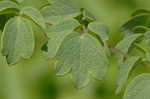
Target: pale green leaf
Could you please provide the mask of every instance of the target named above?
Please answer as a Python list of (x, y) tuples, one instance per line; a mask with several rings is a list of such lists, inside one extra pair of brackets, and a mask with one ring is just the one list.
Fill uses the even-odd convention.
[(14, 11), (14, 12), (19, 11), (19, 7), (16, 3), (9, 1), (3, 0), (5, 1), (0, 1), (0, 14), (5, 14), (10, 13)]
[(124, 53), (128, 53), (129, 49), (132, 45), (136, 39), (137, 39), (141, 36), (143, 35), (140, 34), (135, 34), (131, 35), (127, 37), (126, 37), (117, 44), (116, 47), (118, 49)]
[(136, 77), (128, 86), (125, 92), (123, 99), (150, 99), (150, 93), (149, 95), (150, 89), (150, 74), (146, 73), (148, 74), (144, 73), (146, 74), (142, 74)]
[(95, 33), (102, 39), (103, 43), (105, 43), (109, 38), (108, 32), (108, 28), (102, 24), (95, 22), (93, 22), (88, 25), (89, 30), (90, 30)]
[(124, 56), (128, 55), (129, 50), (135, 41), (136, 40), (143, 35), (140, 34), (133, 34), (131, 35), (126, 37), (122, 40), (116, 45), (115, 49), (118, 49), (116, 50), (120, 52), (117, 53), (120, 53), (116, 55), (118, 55), (118, 59), (120, 59), (118, 61), (119, 65), (123, 62)]
[(57, 24), (63, 22), (61, 21), (66, 21), (64, 20), (70, 19), (79, 15), (80, 11), (80, 7), (79, 4), (77, 4), (75, 0), (52, 0), (52, 5), (50, 6), (44, 7), (41, 11), (44, 17), (45, 17), (45, 21), (48, 23), (53, 24)]
[(80, 33), (76, 33), (76, 32), (67, 36), (62, 43), (60, 48), (57, 53), (56, 58), (58, 60), (56, 64), (56, 67), (57, 75), (63, 75), (67, 73), (71, 70), (73, 80), (78, 88), (81, 88), (87, 85), (90, 79), (90, 75), (97, 79), (101, 80), (105, 74), (107, 70), (108, 61), (103, 48), (101, 44), (98, 40), (89, 34), (86, 33), (81, 35)]
[(50, 38), (48, 42), (48, 55), (51, 59), (52, 58), (56, 55), (56, 53), (65, 37), (69, 34), (73, 32), (75, 28), (76, 28), (80, 25), (77, 20), (73, 19), (72, 20), (68, 20), (63, 22), (63, 23), (56, 25), (53, 26), (49, 28), (47, 34), (48, 32), (48, 37)]
[(35, 8), (31, 7), (26, 7), (21, 10), (21, 14), (22, 14), (28, 17), (38, 25), (44, 29), (47, 28), (45, 26), (45, 22), (44, 18), (40, 12), (40, 11)]
[(34, 37), (32, 28), (31, 21), (28, 20), (22, 17), (18, 17), (20, 16), (12, 18), (6, 23), (4, 30), (3, 29), (2, 44), (2, 52), (4, 56), (6, 56), (8, 64), (16, 64), (19, 60), (23, 58), (24, 59), (28, 59), (32, 56), (34, 48)]
[(110, 55), (108, 45), (107, 47), (107, 42), (109, 38), (109, 36), (108, 32), (109, 32), (108, 28), (104, 25), (100, 23), (96, 22), (93, 22), (88, 25), (88, 29), (94, 33), (98, 36), (99, 36), (101, 40), (104, 45), (105, 49), (105, 53), (106, 52), (108, 56)]
[(134, 56), (136, 57), (131, 57), (129, 58), (124, 62), (120, 65), (120, 69), (117, 83), (118, 86), (116, 91), (117, 95), (121, 90), (125, 84), (127, 80), (129, 75), (135, 64), (140, 58), (141, 57), (136, 56), (138, 57)]

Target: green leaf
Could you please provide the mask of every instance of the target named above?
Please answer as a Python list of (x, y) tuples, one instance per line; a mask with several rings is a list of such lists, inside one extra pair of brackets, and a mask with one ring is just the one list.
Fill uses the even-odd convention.
[(85, 20), (89, 22), (92, 22), (96, 20), (96, 19), (90, 12), (85, 9), (84, 8), (82, 12), (83, 14), (83, 20)]
[(21, 3), (25, 0), (15, 0), (19, 3)]
[(53, 26), (49, 28), (47, 34), (48, 32), (48, 37), (50, 38), (48, 42), (48, 56), (51, 58), (53, 58), (56, 54), (62, 42), (67, 35), (73, 32), (75, 28), (76, 28), (80, 25), (77, 20), (73, 19), (72, 20), (68, 20), (60, 24), (56, 25)]
[(88, 25), (88, 29), (94, 33), (99, 37), (100, 37), (100, 39), (103, 44), (105, 48), (105, 52), (106, 52), (109, 57), (110, 55), (109, 49), (107, 45), (107, 41), (109, 40), (109, 33), (108, 35), (109, 31), (108, 28), (104, 25), (100, 23), (96, 22), (93, 22)]
[(145, 14), (150, 14), (150, 11), (145, 9), (139, 9), (135, 11), (132, 15), (132, 16), (136, 16), (139, 15), (137, 16)]
[(148, 74), (144, 73), (146, 74), (142, 74), (136, 77), (128, 86), (125, 92), (124, 97), (123, 99), (149, 99), (150, 97), (150, 93), (149, 95), (150, 89), (150, 83), (149, 85), (150, 81), (150, 74), (146, 73)]
[(136, 40), (143, 35), (139, 34), (133, 34), (131, 35), (127, 37), (126, 37), (122, 40), (116, 45), (115, 50), (116, 48), (118, 52), (117, 56), (119, 60), (118, 61), (119, 65), (122, 63), (125, 56), (126, 55), (128, 55), (129, 49), (130, 49), (132, 45), (135, 41)]
[(105, 25), (95, 22), (93, 22), (88, 25), (89, 30), (90, 30), (95, 33), (100, 37), (104, 44), (109, 38), (108, 31), (108, 29)]
[(116, 47), (118, 49), (124, 53), (128, 53), (130, 47), (131, 47), (135, 40), (136, 40), (143, 35), (140, 34), (133, 34), (131, 35), (127, 37), (126, 37), (117, 44)]
[(29, 18), (38, 25), (42, 28), (45, 29), (46, 27), (45, 26), (45, 22), (44, 18), (40, 12), (40, 11), (32, 7), (26, 7), (21, 10), (21, 14), (25, 15), (26, 16)]
[(131, 57), (129, 58), (124, 62), (120, 65), (120, 69), (117, 83), (118, 87), (116, 91), (117, 95), (119, 93), (125, 84), (127, 80), (129, 75), (135, 64), (140, 58), (141, 57), (136, 56), (138, 57), (134, 56), (136, 57)]
[(16, 3), (9, 1), (3, 0), (5, 1), (0, 1), (0, 14), (7, 14), (13, 12), (19, 11), (19, 7)]
[(34, 37), (32, 28), (31, 21), (28, 20), (22, 17), (18, 17), (20, 16), (12, 18), (6, 23), (3, 33), (2, 40), (2, 52), (4, 56), (6, 56), (8, 64), (12, 64), (12, 65), (17, 63), (19, 60), (23, 58), (24, 59), (28, 59), (32, 56), (34, 48)]
[[(145, 55), (146, 56), (142, 58), (147, 58), (143, 60), (148, 61), (150, 61), (150, 56), (149, 58), (150, 52), (150, 44), (149, 46), (150, 42), (150, 39), (148, 37), (144, 37), (146, 38), (142, 38), (144, 39), (139, 42), (134, 44), (140, 49), (142, 50), (140, 51), (143, 51)], [(146, 32), (145, 34), (147, 34)]]
[(90, 78), (90, 75), (97, 79), (102, 80), (102, 79), (105, 74), (107, 70), (108, 60), (106, 56), (103, 48), (101, 44), (97, 39), (89, 34), (85, 33), (81, 35), (80, 33), (76, 33), (76, 32), (67, 36), (62, 43), (60, 48), (57, 53), (56, 58), (58, 60), (56, 64), (56, 67), (57, 75), (63, 75), (67, 73), (71, 70), (73, 80), (78, 88), (81, 88), (85, 86), (89, 83)]
[(77, 4), (75, 0), (52, 0), (52, 5), (50, 6), (44, 7), (41, 11), (44, 17), (45, 17), (45, 21), (48, 23), (53, 24), (57, 24), (62, 22), (63, 21), (67, 21), (65, 20), (70, 19), (79, 15), (80, 13), (80, 8), (78, 4)]
[(136, 26), (149, 27), (150, 27), (150, 14), (146, 15), (142, 15), (134, 17), (124, 24), (121, 29), (125, 34), (125, 35), (134, 34), (135, 33), (134, 29)]
[(50, 3), (51, 5), (52, 1), (53, 0), (47, 0), (49, 4)]
[(10, 0), (16, 2), (17, 3), (21, 3), (25, 0)]

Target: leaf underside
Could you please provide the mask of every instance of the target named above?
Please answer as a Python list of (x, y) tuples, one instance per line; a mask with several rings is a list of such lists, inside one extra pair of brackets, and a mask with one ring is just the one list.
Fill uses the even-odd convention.
[(102, 46), (97, 39), (96, 39), (89, 34), (86, 33), (82, 35), (78, 33), (75, 32), (67, 36), (62, 43), (60, 48), (57, 53), (56, 58), (58, 60), (56, 64), (56, 67), (57, 75), (63, 75), (71, 71), (72, 77), (75, 83), (78, 88), (81, 88), (87, 85), (90, 79), (90, 75), (97, 79), (101, 80), (102, 78), (105, 74), (107, 69), (108, 61), (105, 54)]
[(108, 32), (108, 28), (104, 25), (99, 23), (93, 22), (88, 25), (89, 30), (90, 30), (95, 33), (102, 39), (103, 43), (105, 43), (109, 38)]
[(66, 36), (73, 32), (75, 28), (76, 28), (80, 25), (78, 21), (74, 19), (72, 19), (70, 20), (64, 21), (63, 23), (56, 25), (53, 26), (48, 28), (47, 34), (50, 39), (48, 41), (48, 56), (51, 58), (55, 57), (56, 54), (62, 42)]
[(36, 9), (32, 7), (26, 7), (21, 10), (21, 14), (22, 14), (26, 16), (34, 22), (39, 26), (44, 29), (47, 28), (45, 26), (45, 22), (44, 18), (40, 12), (41, 11), (39, 11)]
[(150, 97), (150, 93), (149, 95), (150, 89), (150, 84), (149, 86), (150, 80), (150, 74), (145, 74), (147, 73), (143, 74), (142, 74), (136, 77), (135, 76), (135, 80), (134, 78), (133, 80), (128, 86), (125, 92), (124, 97), (123, 99), (149, 99)]
[(44, 17), (45, 17), (45, 21), (48, 23), (52, 24), (56, 24), (60, 23), (69, 19), (71, 19), (79, 15), (80, 11), (80, 7), (79, 6), (75, 1), (76, 0), (52, 0), (52, 5), (50, 6), (44, 7), (41, 11)]
[(116, 45), (116, 48), (120, 50), (124, 53), (126, 53), (130, 50), (129, 49), (136, 39), (137, 39), (141, 36), (143, 35), (140, 34), (135, 34), (131, 35), (127, 37), (126, 37)]
[(126, 60), (126, 61), (121, 64), (118, 78), (117, 84), (118, 86), (116, 91), (117, 95), (121, 90), (125, 84), (127, 80), (129, 75), (135, 64), (140, 58), (141, 57), (136, 56), (135, 57), (131, 57)]
[(32, 56), (34, 48), (34, 37), (32, 28), (31, 21), (28, 20), (22, 17), (18, 17), (20, 16), (12, 18), (6, 23), (3, 33), (2, 40), (2, 52), (4, 56), (6, 56), (8, 64), (16, 64), (21, 58), (26, 59), (30, 58)]

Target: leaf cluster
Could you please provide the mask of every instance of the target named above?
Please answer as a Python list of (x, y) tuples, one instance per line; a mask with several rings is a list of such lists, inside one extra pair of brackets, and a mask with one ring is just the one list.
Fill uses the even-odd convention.
[[(35, 43), (36, 38), (35, 33), (34, 26), (36, 26), (43, 31), (43, 34), (47, 40), (47, 42), (43, 44), (42, 51), (44, 51), (49, 58), (49, 61), (55, 60), (56, 74), (60, 76), (70, 73), (73, 80), (77, 88), (82, 88), (86, 86), (93, 78), (98, 80), (102, 80), (108, 70), (110, 57), (112, 57), (113, 52), (117, 58), (118, 62), (119, 73), (118, 76), (116, 94), (118, 94), (122, 91), (125, 86), (127, 82), (131, 72), (137, 64), (141, 64), (143, 63), (149, 66), (150, 60), (150, 22), (150, 11), (143, 9), (138, 10), (134, 13), (132, 15), (131, 19), (124, 24), (121, 28), (121, 32), (123, 32), (124, 36), (122, 40), (114, 47), (108, 46), (109, 36), (109, 32), (108, 28), (103, 23), (97, 22), (94, 16), (85, 9), (80, 7), (75, 0), (47, 0), (47, 4), (43, 6), (39, 9), (32, 7), (26, 6), (22, 6), (23, 0), (2, 0), (0, 3), (0, 17), (4, 19), (1, 22), (0, 28), (2, 31), (1, 44), (2, 48), (1, 49), (3, 56), (5, 56), (6, 60), (9, 65), (13, 65), (17, 64), (20, 60), (29, 59), (32, 57), (35, 49)], [(123, 99), (149, 99), (150, 95), (148, 93), (150, 89), (148, 84), (150, 80), (150, 74), (142, 74), (142, 75), (135, 77), (128, 86), (125, 92)]]

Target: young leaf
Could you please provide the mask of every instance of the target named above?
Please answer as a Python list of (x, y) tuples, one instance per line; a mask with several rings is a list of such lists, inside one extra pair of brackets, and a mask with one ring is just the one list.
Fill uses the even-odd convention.
[(48, 32), (48, 37), (50, 38), (48, 42), (48, 55), (51, 59), (52, 58), (56, 55), (56, 53), (58, 50), (62, 42), (66, 36), (74, 31), (74, 29), (80, 25), (77, 20), (73, 19), (72, 20), (68, 20), (60, 24), (56, 25), (53, 26), (49, 28), (47, 34)]
[(150, 74), (145, 74), (147, 73), (143, 74), (142, 74), (136, 77), (128, 86), (125, 92), (124, 97), (123, 99), (149, 99), (150, 97), (150, 93), (149, 95), (150, 89), (150, 84), (149, 86), (150, 80)]
[(3, 33), (2, 40), (2, 52), (4, 56), (6, 56), (8, 64), (12, 64), (12, 65), (17, 63), (21, 58), (26, 59), (30, 58), (32, 56), (34, 48), (34, 37), (32, 28), (31, 21), (28, 20), (22, 17), (18, 17), (20, 16), (12, 18), (6, 23)]
[(81, 88), (87, 85), (89, 81), (90, 78), (88, 77), (91, 75), (95, 78), (101, 80), (102, 78), (105, 74), (107, 70), (108, 61), (105, 54), (104, 50), (102, 46), (97, 39), (96, 39), (89, 34), (85, 33), (81, 35), (80, 33), (72, 33), (65, 38), (60, 47), (60, 48), (57, 53), (56, 58), (58, 60), (56, 64), (56, 67), (57, 75), (63, 75), (67, 73), (71, 70), (73, 80), (78, 88)]
[(45, 22), (44, 18), (40, 12), (41, 11), (39, 11), (36, 9), (32, 7), (26, 7), (21, 10), (21, 14), (22, 14), (28, 17), (29, 18), (38, 25), (42, 28), (45, 29), (46, 27), (45, 26)]
[(81, 9), (82, 13), (82, 15), (83, 19), (81, 20), (84, 20), (90, 23), (91, 22), (95, 21), (96, 19), (90, 12), (85, 9)]
[(56, 24), (61, 23), (61, 22), (74, 17), (78, 16), (80, 12), (80, 8), (78, 4), (77, 4), (75, 0), (52, 0), (52, 5), (50, 6), (44, 7), (41, 11), (44, 17), (45, 17), (45, 21), (48, 23), (52, 24)]
[(116, 91), (117, 95), (119, 93), (125, 84), (127, 80), (130, 73), (130, 72), (135, 64), (140, 58), (141, 57), (136, 56), (138, 57), (132, 57), (128, 58), (125, 62), (122, 63), (120, 67), (120, 72), (119, 70), (120, 73), (119, 74), (117, 83), (118, 87)]
[(108, 28), (102, 24), (94, 22), (90, 23), (88, 26), (89, 30), (90, 30), (95, 33), (102, 39), (103, 43), (104, 43), (109, 39), (108, 32)]
[(12, 12), (12, 10), (15, 11), (19, 11), (19, 7), (16, 3), (9, 1), (3, 0), (5, 1), (0, 1), (0, 14), (6, 14)]

